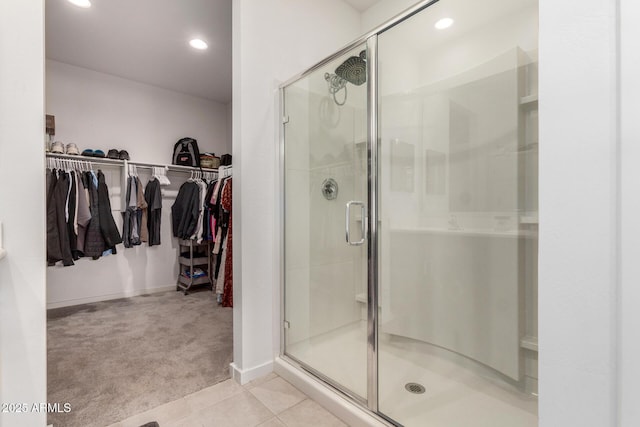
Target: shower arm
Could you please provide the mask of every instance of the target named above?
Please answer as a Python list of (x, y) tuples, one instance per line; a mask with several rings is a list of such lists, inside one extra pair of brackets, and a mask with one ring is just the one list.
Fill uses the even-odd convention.
[[(347, 81), (338, 75), (334, 74), (325, 73), (324, 77), (328, 84), (330, 93), (333, 97), (335, 103), (339, 106), (345, 105), (347, 98), (347, 86), (346, 88)], [(335, 94), (344, 88), (344, 97), (342, 102), (339, 102)]]

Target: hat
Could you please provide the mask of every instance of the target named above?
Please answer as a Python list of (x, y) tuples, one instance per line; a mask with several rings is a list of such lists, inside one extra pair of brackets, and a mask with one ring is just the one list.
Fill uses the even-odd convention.
[(119, 153), (119, 159), (124, 160), (130, 160), (130, 157), (128, 152), (124, 150), (121, 150)]
[(108, 152), (107, 157), (111, 159), (119, 159), (119, 153), (117, 149), (110, 149)]

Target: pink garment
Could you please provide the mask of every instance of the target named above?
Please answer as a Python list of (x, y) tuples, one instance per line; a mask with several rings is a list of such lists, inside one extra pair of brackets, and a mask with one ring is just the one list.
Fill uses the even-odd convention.
[(210, 201), (210, 204), (214, 205), (216, 204), (217, 196), (221, 184), (223, 180), (219, 178), (215, 185), (214, 190), (212, 193)]

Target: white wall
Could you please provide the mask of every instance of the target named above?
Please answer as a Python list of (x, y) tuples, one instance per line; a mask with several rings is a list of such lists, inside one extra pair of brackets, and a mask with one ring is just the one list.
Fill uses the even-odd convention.
[[(540, 164), (539, 319), (540, 426), (616, 426), (616, 285), (618, 247), (616, 226), (618, 212), (617, 191), (617, 115), (616, 0), (540, 0)], [(637, 394), (628, 402), (637, 406)], [(638, 263), (637, 241), (633, 252)]]
[(420, 2), (416, 0), (382, 0), (377, 3), (363, 12), (361, 19), (361, 32), (364, 33), (372, 30), (415, 4)]
[(640, 419), (640, 407), (637, 403), (640, 392), (640, 342), (637, 338), (640, 334), (640, 289), (640, 264), (638, 260), (638, 247), (637, 238), (640, 234), (640, 197), (638, 197), (638, 183), (640, 183), (640, 170), (637, 165), (640, 160), (640, 122), (637, 115), (640, 110), (640, 84), (638, 80), (640, 73), (640, 63), (638, 55), (640, 48), (640, 28), (635, 21), (640, 14), (640, 3), (636, 0), (621, 0), (620, 5), (620, 87), (620, 155), (621, 189), (619, 233), (621, 254), (620, 265), (620, 293), (618, 298), (620, 311), (619, 354), (619, 367), (618, 374), (620, 399), (618, 403), (620, 427), (636, 427)]
[(137, 82), (51, 60), (46, 60), (46, 113), (56, 115), (56, 140), (76, 143), (81, 151), (86, 148), (101, 149), (106, 153), (110, 148), (126, 149), (134, 160), (166, 164), (171, 162), (173, 146), (178, 139), (189, 135), (197, 140), (201, 152), (212, 151), (219, 155), (230, 151), (227, 135), (227, 105)]
[[(126, 149), (134, 160), (170, 164), (174, 142), (187, 135), (196, 138), (201, 152), (212, 151), (218, 155), (230, 152), (229, 129), (229, 107), (230, 106), (54, 61), (46, 60), (46, 112), (56, 116), (56, 139), (77, 144), (81, 150), (101, 148), (106, 153), (109, 148)], [(146, 244), (128, 249), (118, 244), (118, 254), (94, 260), (83, 258), (70, 267), (55, 266), (47, 269), (47, 301), (50, 308), (136, 295), (146, 292), (165, 290), (174, 286), (178, 272), (177, 257), (177, 239), (172, 237), (170, 210), (179, 186), (188, 177), (183, 173), (170, 173), (171, 189), (163, 198), (161, 237), (162, 245), (149, 248)], [(122, 231), (120, 167), (102, 167), (109, 187), (113, 216)], [(150, 179), (150, 171), (141, 169), (139, 173), (143, 186)]]
[(277, 260), (279, 233), (276, 214), (279, 193), (276, 186), (277, 168), (277, 89), (279, 84), (335, 51), (359, 35), (360, 29), (360, 16), (354, 9), (338, 0), (323, 1), (303, 0), (241, 0), (233, 2), (234, 60), (233, 106), (234, 206), (233, 213), (234, 231), (234, 368), (241, 381), (250, 380), (252, 376), (270, 370), (274, 357), (279, 351), (279, 276)]
[(227, 109), (227, 117), (226, 128), (227, 132), (226, 139), (226, 145), (223, 151), (220, 151), (220, 153), (216, 153), (216, 155), (228, 154), (232, 154), (233, 138), (233, 104), (234, 103), (230, 102), (226, 105)]
[[(7, 258), (0, 260), (0, 403), (27, 403), (31, 410), (31, 405), (46, 402), (46, 327), (45, 304), (44, 183), (44, 2), (40, 0), (0, 1), (0, 115), (0, 220), (3, 224), (5, 248), (8, 252)], [(47, 414), (34, 412), (19, 414), (0, 411), (0, 425), (8, 427), (45, 426)]]

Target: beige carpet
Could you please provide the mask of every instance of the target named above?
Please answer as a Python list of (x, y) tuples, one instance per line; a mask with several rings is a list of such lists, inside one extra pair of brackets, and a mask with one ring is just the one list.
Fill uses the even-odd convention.
[(186, 296), (178, 292), (168, 292), (52, 310), (48, 311), (48, 403), (71, 403), (71, 413), (49, 413), (48, 423), (58, 427), (102, 427), (207, 387), (229, 378), (229, 365), (232, 360), (232, 309), (219, 307), (209, 290), (193, 292)]

